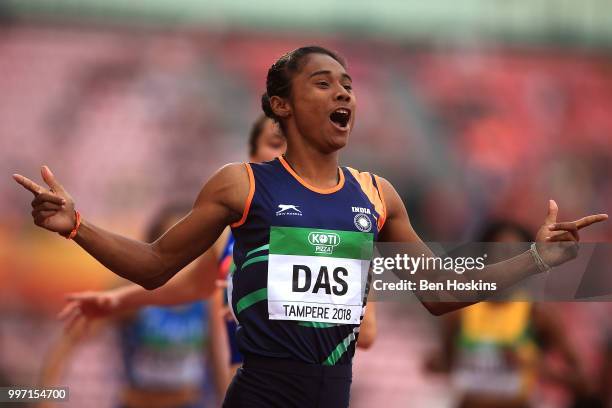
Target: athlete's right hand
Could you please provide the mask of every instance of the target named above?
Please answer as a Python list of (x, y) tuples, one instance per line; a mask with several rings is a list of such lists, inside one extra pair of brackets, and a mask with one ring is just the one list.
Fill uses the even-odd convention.
[(58, 318), (65, 321), (65, 327), (67, 331), (80, 320), (91, 320), (99, 318), (106, 318), (112, 316), (120, 311), (120, 301), (119, 296), (116, 292), (112, 291), (101, 291), (99, 292), (89, 291), (70, 294), (66, 296), (68, 302), (58, 315)]
[(67, 236), (75, 226), (76, 220), (74, 208), (74, 202), (72, 198), (55, 178), (50, 169), (46, 166), (42, 166), (41, 173), (43, 179), (49, 188), (44, 187), (21, 175), (17, 174), (13, 174), (13, 178), (26, 189), (33, 193), (34, 198), (31, 204), (33, 208), (31, 213), (36, 225), (54, 232), (58, 232), (62, 235)]

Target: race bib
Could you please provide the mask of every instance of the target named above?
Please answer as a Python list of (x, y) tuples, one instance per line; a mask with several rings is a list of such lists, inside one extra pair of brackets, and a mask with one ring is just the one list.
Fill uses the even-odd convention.
[(186, 353), (177, 352), (173, 353), (166, 353), (145, 348), (135, 354), (133, 362), (133, 373), (135, 380), (139, 386), (163, 386), (167, 387), (196, 386), (200, 385), (204, 378), (204, 363), (201, 353), (196, 350), (191, 350)]
[(362, 310), (365, 284), (373, 247), (373, 233), (288, 227), (271, 227), (268, 272), (268, 311), (270, 320), (288, 320), (348, 324), (359, 324)]
[(506, 396), (518, 395), (522, 390), (523, 380), (518, 362), (511, 354), (504, 351), (502, 347), (494, 345), (481, 344), (469, 350), (463, 351), (459, 354), (458, 366), (452, 377), (452, 381), (457, 388), (465, 392), (482, 393), (488, 393)]

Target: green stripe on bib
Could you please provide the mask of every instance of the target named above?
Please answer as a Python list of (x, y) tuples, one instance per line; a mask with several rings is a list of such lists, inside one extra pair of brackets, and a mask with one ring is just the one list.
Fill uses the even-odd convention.
[(343, 258), (365, 260), (370, 260), (372, 256), (373, 246), (373, 233), (306, 228), (288, 227), (272, 227), (270, 233), (270, 244), (269, 253), (282, 255), (315, 256), (338, 258)]
[(319, 323), (311, 327), (323, 328), (328, 324), (359, 324), (362, 311), (365, 284), (369, 265), (373, 250), (373, 233), (351, 231), (290, 227), (272, 227), (270, 231), (270, 241), (268, 265), (268, 311), (270, 320), (293, 320)]

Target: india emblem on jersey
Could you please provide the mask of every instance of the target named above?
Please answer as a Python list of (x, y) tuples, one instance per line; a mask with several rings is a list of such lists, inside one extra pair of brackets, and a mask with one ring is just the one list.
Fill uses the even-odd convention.
[(357, 214), (354, 218), (354, 223), (357, 228), (361, 231), (363, 232), (367, 232), (371, 231), (372, 227), (372, 223), (370, 219), (367, 215), (363, 214)]
[(290, 227), (272, 227), (270, 233), (270, 241), (268, 267), (268, 306), (269, 318), (273, 320), (291, 320), (349, 324), (359, 324), (366, 280), (373, 249), (373, 232), (344, 231)]

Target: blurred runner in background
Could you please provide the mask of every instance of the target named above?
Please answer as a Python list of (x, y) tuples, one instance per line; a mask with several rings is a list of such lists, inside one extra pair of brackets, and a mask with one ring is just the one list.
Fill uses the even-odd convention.
[[(128, 308), (101, 313), (105, 318), (91, 322), (83, 317), (72, 322), (48, 354), (41, 371), (41, 386), (61, 386), (61, 378), (78, 344), (87, 337), (94, 335), (106, 324), (116, 324), (118, 328), (124, 372), (119, 408), (189, 408), (202, 407), (205, 378), (205, 357), (210, 341), (208, 327), (208, 305), (204, 300), (171, 307), (148, 306), (137, 310)], [(165, 207), (154, 217), (148, 228), (147, 239), (151, 243), (189, 211), (189, 205), (173, 204)], [(196, 269), (203, 265), (196, 262), (186, 269)], [(81, 312), (86, 317), (89, 310), (85, 305)]]
[[(563, 386), (580, 400), (587, 395), (586, 379), (579, 359), (567, 336), (565, 329), (553, 309), (548, 304), (522, 301), (481, 302), (445, 317), (442, 333), (442, 352), (432, 356), (427, 363), (430, 371), (450, 373), (452, 385), (460, 394), (458, 406), (462, 408), (525, 408), (533, 406), (534, 389), (538, 379), (553, 381)], [(533, 234), (519, 224), (503, 221), (490, 222), (478, 238), (478, 242), (529, 243)], [(544, 362), (543, 354), (556, 351), (562, 359), (562, 369), (552, 368)], [(506, 257), (501, 253), (488, 258), (488, 262), (496, 262), (496, 257)], [(500, 252), (505, 249), (498, 246), (492, 250)], [(512, 250), (514, 245), (506, 249)]]

